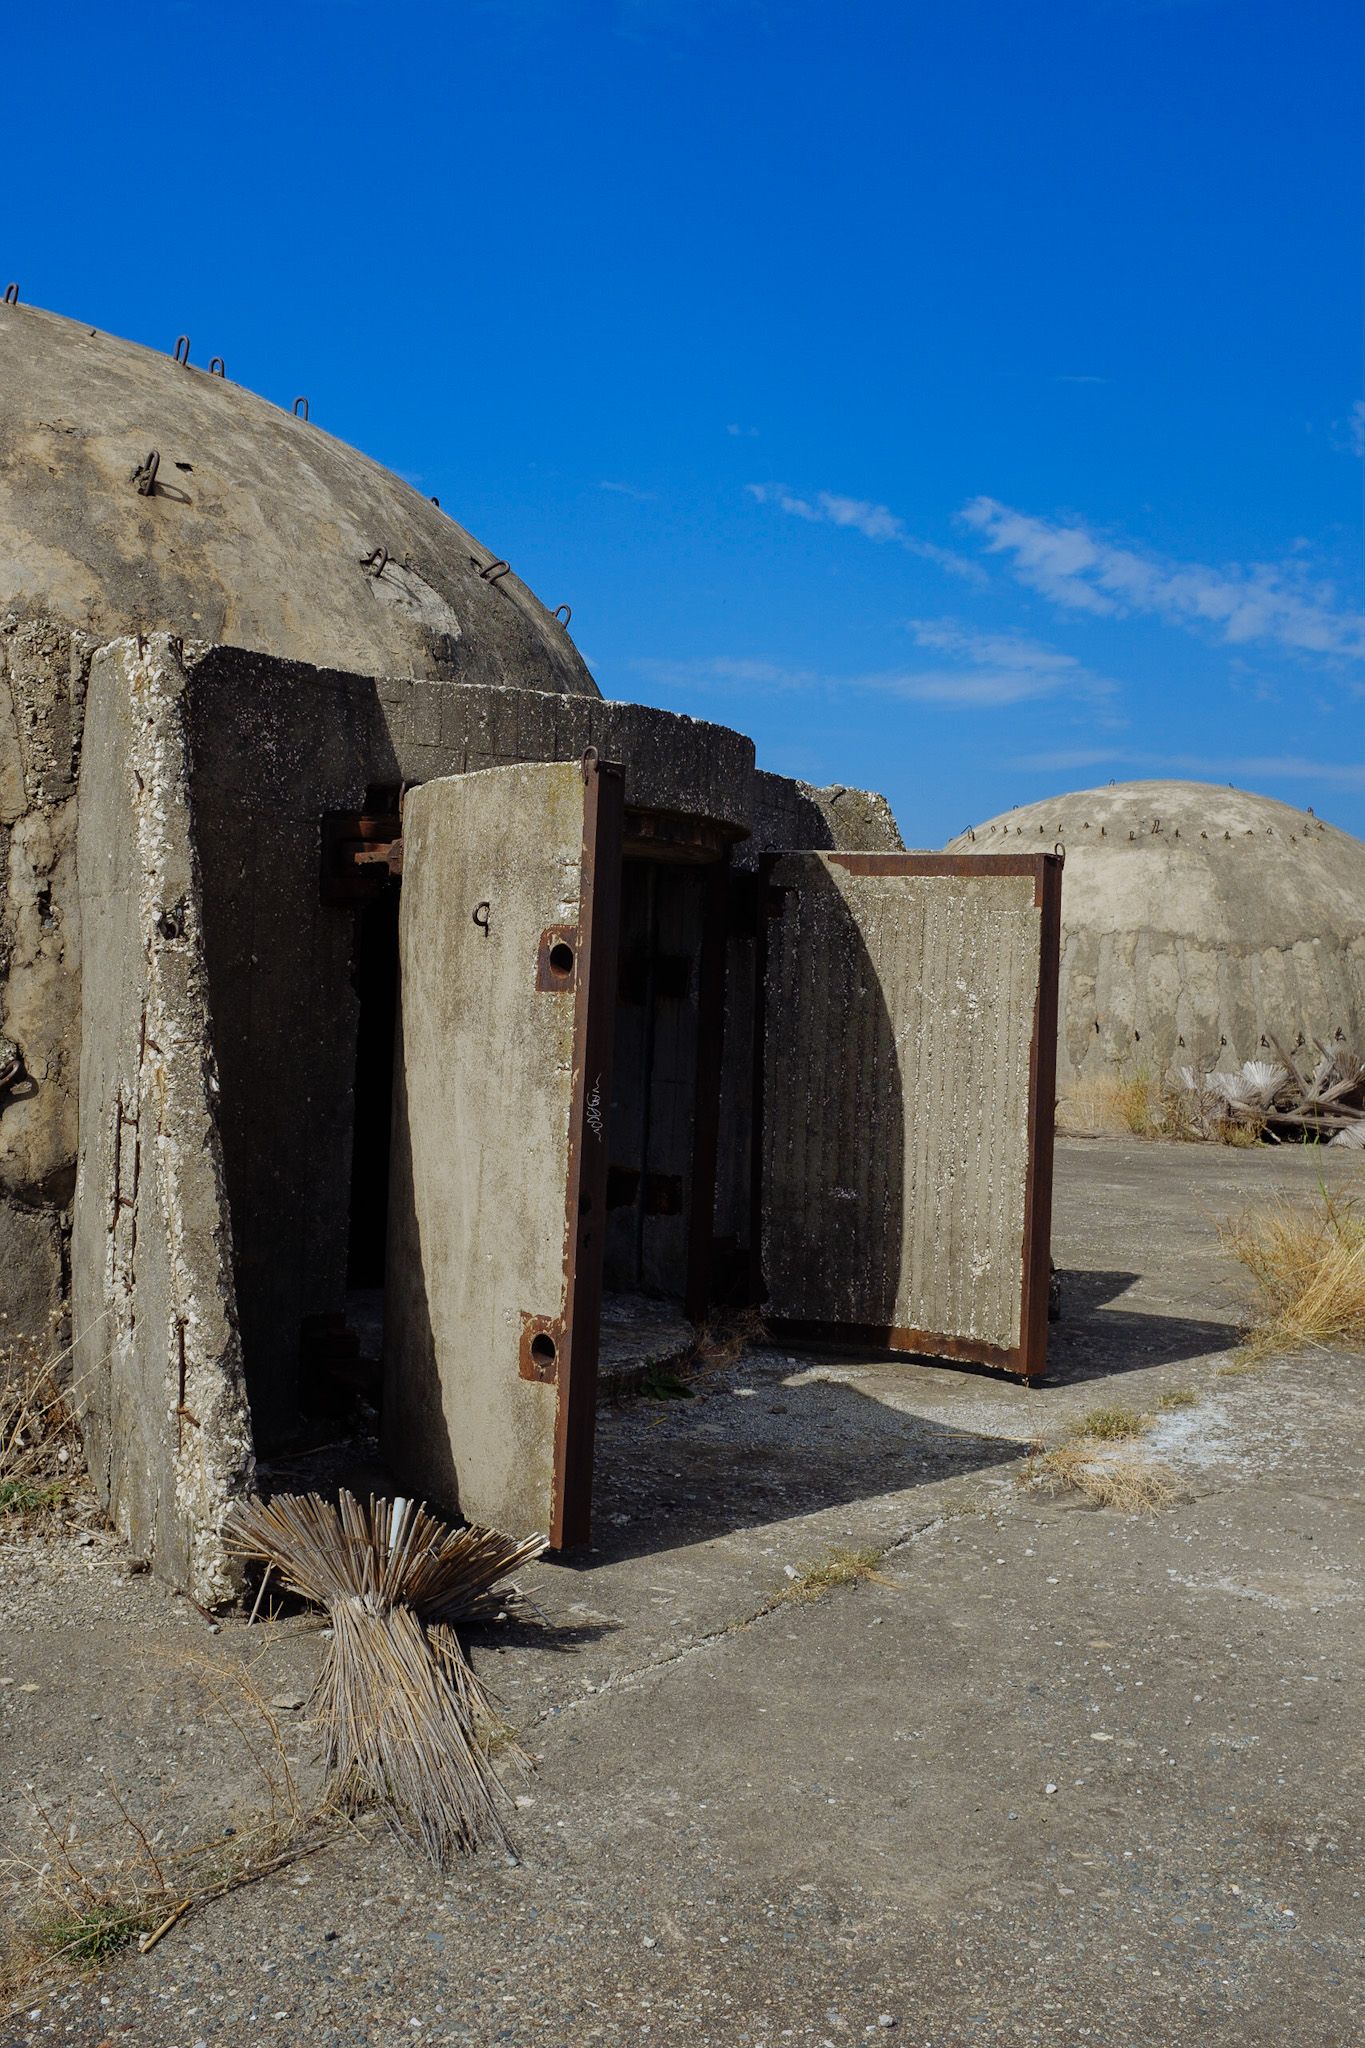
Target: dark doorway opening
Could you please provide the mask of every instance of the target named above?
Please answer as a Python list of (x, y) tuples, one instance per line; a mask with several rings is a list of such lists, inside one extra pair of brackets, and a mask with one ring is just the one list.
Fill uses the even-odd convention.
[(357, 914), (355, 990), (359, 1004), (353, 1096), (353, 1126), (347, 1280), (349, 1289), (383, 1289), (389, 1196), (389, 1170), (399, 978), (398, 921), (399, 887), (391, 883), (373, 900), (362, 905)]
[(697, 1070), (700, 964), (703, 933), (704, 875), (698, 867), (628, 859), (623, 867), (618, 988), (612, 1082), (604, 1282), (607, 1291), (681, 1301), (687, 1294)]
[(385, 1263), (389, 1200), (389, 1171), (399, 980), (398, 926), (399, 886), (393, 881), (356, 907), (356, 935), (352, 984), (358, 1004), (355, 1063), (352, 1088), (352, 1140), (345, 1311), (311, 1318), (304, 1334), (299, 1404), (306, 1416), (367, 1421), (367, 1411), (377, 1411), (382, 1383)]

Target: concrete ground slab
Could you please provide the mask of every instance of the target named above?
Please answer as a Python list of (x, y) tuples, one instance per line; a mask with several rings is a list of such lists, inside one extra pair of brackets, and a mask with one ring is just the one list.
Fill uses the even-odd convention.
[[(541, 1760), (517, 1813), (518, 1866), (481, 1856), (442, 1883), (379, 1829), (185, 1921), (152, 1955), (32, 2000), (0, 2042), (271, 2043), (711, 2043), (730, 2048), (867, 2041), (1147, 2048), (1276, 2043), (1345, 2048), (1365, 2032), (1360, 1960), (1361, 1358), (1317, 1353), (1233, 1372), (1239, 1296), (1216, 1223), (1250, 1199), (1359, 1177), (1344, 1158), (1104, 1141), (1059, 1148), (1056, 1250), (1068, 1298), (1046, 1386), (859, 1357), (758, 1351), (703, 1380), (694, 1401), (635, 1401), (600, 1413), (595, 1552), (536, 1574), (551, 1629), (486, 1629), (473, 1652)], [(21, 1827), (25, 1785), (83, 1798), (103, 1762), (133, 1798), (216, 1816), (251, 1789), (209, 1716), (197, 1742), (151, 1666), (165, 1640), (256, 1656), (271, 1688), (304, 1688), (322, 1652), (313, 1623), (228, 1624), (209, 1646), (202, 1617), (126, 1571), (111, 1541), (87, 1571), (74, 1537), (31, 1558), (4, 1552), (0, 1705), (11, 1766), (7, 1832)], [(1152, 1440), (1176, 1487), (1173, 1506), (1140, 1520), (1020, 1486), (1026, 1446), (1103, 1401), (1151, 1409), (1177, 1387), (1195, 1399), (1164, 1416)], [(808, 1604), (781, 1596), (836, 1545), (884, 1553), (875, 1578)]]

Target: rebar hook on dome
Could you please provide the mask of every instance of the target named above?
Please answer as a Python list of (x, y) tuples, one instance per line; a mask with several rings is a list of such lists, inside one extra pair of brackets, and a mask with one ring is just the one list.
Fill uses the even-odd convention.
[(132, 479), (136, 485), (139, 495), (148, 496), (154, 494), (159, 466), (159, 452), (153, 448), (148, 453), (143, 462), (133, 470)]
[(563, 603), (555, 608), (552, 616), (561, 623), (567, 631), (572, 615), (572, 607), (567, 603)]
[(377, 578), (382, 575), (389, 559), (388, 551), (383, 546), (377, 546), (367, 555), (361, 558), (361, 566), (369, 569), (372, 575)]
[(482, 579), (491, 582), (497, 582), (510, 571), (510, 564), (504, 559), (498, 559), (480, 569), (479, 574)]
[(11, 281), (6, 287), (4, 293), (4, 303), (8, 305), (17, 305), (19, 301), (19, 288), (17, 282)]
[(209, 364), (209, 374), (218, 376), (225, 379), (225, 362), (221, 356), (213, 356)]
[(309, 402), (306, 396), (297, 396), (293, 402), (293, 415), (307, 422), (310, 416)]
[(177, 339), (174, 351), (174, 360), (183, 366), (189, 366), (190, 356), (190, 337), (186, 334), (181, 334)]

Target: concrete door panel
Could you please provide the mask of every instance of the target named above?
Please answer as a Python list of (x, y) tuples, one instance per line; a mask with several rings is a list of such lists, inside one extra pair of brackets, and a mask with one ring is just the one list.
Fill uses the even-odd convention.
[(621, 852), (623, 774), (589, 754), (582, 763), (508, 765), (425, 784), (406, 798), (400, 937), (400, 1040), (396, 1068), (386, 1289), (385, 1452), (401, 1484), (473, 1520), (519, 1535), (543, 1529), (557, 1549), (587, 1540), (590, 1499)]
[(898, 1351), (979, 1359), (1037, 1375), (1045, 1364), (1055, 1018), (1061, 863), (1055, 856), (975, 857), (831, 852), (780, 854), (771, 868), (764, 977), (761, 1258), (767, 1313), (776, 1322), (854, 1335)]

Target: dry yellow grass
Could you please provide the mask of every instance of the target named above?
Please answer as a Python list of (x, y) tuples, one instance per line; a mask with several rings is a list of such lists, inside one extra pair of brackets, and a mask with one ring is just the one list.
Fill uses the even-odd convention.
[(1092, 1437), (1075, 1437), (1051, 1448), (1039, 1446), (1030, 1457), (1023, 1476), (1025, 1484), (1053, 1489), (1065, 1487), (1079, 1491), (1096, 1504), (1130, 1514), (1148, 1514), (1170, 1503), (1175, 1492), (1170, 1473), (1162, 1466), (1133, 1448), (1115, 1450), (1108, 1442)]
[(895, 1583), (881, 1572), (882, 1553), (874, 1549), (833, 1548), (821, 1559), (803, 1565), (798, 1574), (773, 1597), (770, 1607), (786, 1602), (806, 1603), (817, 1600), (840, 1587), (867, 1582), (888, 1585)]
[(1181, 1089), (1144, 1072), (1128, 1074), (1084, 1074), (1067, 1083), (1059, 1095), (1056, 1117), (1058, 1131), (1076, 1135), (1130, 1135), (1195, 1142), (1214, 1140), (1237, 1148), (1260, 1143), (1260, 1123), (1221, 1118), (1208, 1133), (1200, 1128)]
[(1313, 1345), (1365, 1348), (1365, 1215), (1357, 1197), (1322, 1188), (1311, 1202), (1283, 1201), (1249, 1211), (1221, 1227), (1223, 1247), (1248, 1271), (1256, 1290), (1258, 1314), (1248, 1327), (1244, 1346), (1249, 1360)]
[(69, 1393), (66, 1352), (58, 1355), (26, 1338), (0, 1347), (0, 1515), (27, 1517), (58, 1507), (83, 1469), (80, 1438)]
[(1077, 1419), (1067, 1430), (1069, 1440), (1086, 1439), (1110, 1442), (1135, 1439), (1143, 1434), (1150, 1425), (1150, 1419), (1140, 1412), (1116, 1404), (1092, 1409)]
[(345, 1824), (333, 1809), (303, 1797), (289, 1762), (279, 1720), (247, 1669), (233, 1660), (191, 1655), (175, 1661), (234, 1728), (265, 1790), (264, 1810), (244, 1817), (234, 1829), (168, 1847), (161, 1826), (139, 1820), (114, 1785), (106, 1785), (117, 1818), (88, 1828), (74, 1812), (59, 1814), (34, 1799), (31, 1852), (7, 1857), (0, 1873), (24, 1902), (0, 1940), (0, 1999), (28, 1998), (39, 1984), (73, 1971), (97, 1970), (134, 1941), (149, 1948), (194, 1909), (285, 1868), (334, 1841)]

